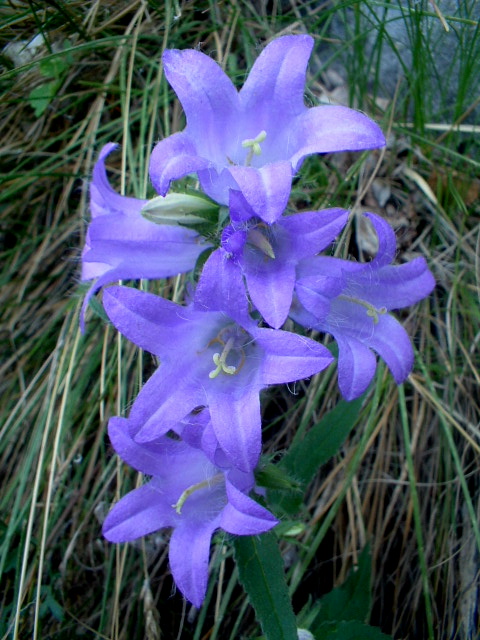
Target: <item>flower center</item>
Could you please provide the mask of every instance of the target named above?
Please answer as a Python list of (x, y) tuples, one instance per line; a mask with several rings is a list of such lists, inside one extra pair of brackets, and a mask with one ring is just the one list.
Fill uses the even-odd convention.
[(337, 296), (341, 299), (358, 304), (362, 306), (367, 309), (366, 314), (373, 319), (374, 324), (378, 324), (379, 320), (379, 315), (386, 315), (387, 311), (386, 307), (377, 308), (369, 302), (353, 297), (341, 294), (343, 295)]
[[(209, 378), (213, 379), (217, 377), (222, 373), (229, 375), (236, 375), (241, 369), (245, 361), (244, 342), (245, 344), (245, 332), (240, 328), (228, 326), (219, 332), (219, 334), (207, 345), (210, 346), (215, 343), (219, 343), (223, 348), (221, 352), (215, 352), (213, 355), (213, 361), (216, 367), (209, 374)], [(227, 358), (231, 352), (237, 352), (237, 361), (235, 365), (231, 364), (227, 364)]]
[(248, 232), (247, 239), (247, 243), (259, 249), (263, 253), (270, 258), (275, 259), (275, 254), (272, 246), (268, 239), (264, 235), (257, 227), (253, 227)]
[(224, 478), (224, 473), (219, 473), (212, 477), (198, 483), (192, 485), (183, 491), (178, 500), (175, 504), (171, 505), (176, 511), (180, 515), (184, 504), (189, 497), (194, 493), (199, 490), (206, 488), (210, 488), (220, 483)]

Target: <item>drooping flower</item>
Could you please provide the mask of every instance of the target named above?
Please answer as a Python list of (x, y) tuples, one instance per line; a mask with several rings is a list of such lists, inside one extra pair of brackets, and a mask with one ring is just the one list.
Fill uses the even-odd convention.
[(414, 354), (410, 339), (404, 328), (388, 311), (412, 305), (430, 294), (436, 284), (423, 256), (401, 265), (392, 265), (396, 248), (395, 234), (390, 226), (376, 214), (365, 214), (374, 226), (378, 239), (378, 252), (371, 262), (363, 264), (329, 257), (315, 257), (304, 260), (298, 265), (296, 291), (298, 300), (291, 313), (292, 318), (301, 325), (333, 335), (339, 347), (338, 368), (338, 379), (340, 391), (347, 400), (355, 399), (368, 387), (375, 373), (376, 361), (375, 352), (386, 362), (397, 384), (403, 383), (413, 368)]
[(261, 420), (259, 392), (269, 385), (293, 382), (318, 373), (331, 363), (332, 358), (328, 350), (313, 340), (288, 332), (257, 327), (247, 314), (244, 290), (241, 281), (236, 288), (232, 283), (229, 305), (234, 307), (238, 298), (238, 315), (236, 321), (221, 312), (199, 312), (191, 306), (183, 307), (157, 296), (125, 287), (111, 287), (104, 291), (103, 301), (106, 312), (116, 328), (131, 341), (147, 351), (158, 356), (161, 363), (158, 369), (142, 388), (131, 409), (130, 420), (136, 427), (135, 439), (139, 442), (152, 441), (164, 434), (193, 410), (204, 405), (209, 408), (214, 431), (220, 445), (232, 464), (242, 471), (250, 471), (257, 465), (261, 449)]
[[(239, 192), (232, 191), (230, 197), (230, 215), (232, 222), (222, 233), (222, 246), (211, 254), (205, 264), (197, 287), (195, 301), (197, 307), (212, 310), (218, 310), (224, 299), (218, 292), (228, 288), (233, 269), (237, 269), (244, 275), (251, 300), (268, 324), (275, 328), (281, 327), (287, 318), (291, 305), (296, 276), (296, 266), (302, 259), (316, 255), (330, 244), (344, 227), (349, 213), (343, 209), (331, 209), (301, 213), (289, 216), (283, 216), (275, 223), (267, 225), (257, 218), (244, 214), (248, 206)], [(229, 260), (233, 266), (224, 265)]]
[(185, 129), (159, 142), (153, 150), (150, 166), (150, 178), (161, 196), (166, 193), (171, 181), (196, 171), (203, 191), (220, 204), (228, 204), (230, 189), (240, 190), (258, 217), (268, 223), (274, 222), (284, 212), (290, 193), (292, 176), (298, 171), (305, 157), (312, 154), (377, 148), (385, 145), (385, 139), (379, 127), (362, 113), (342, 106), (321, 106), (307, 108), (304, 103), (306, 66), (313, 46), (313, 38), (307, 35), (281, 37), (271, 42), (257, 59), (242, 89), (238, 92), (221, 68), (209, 57), (195, 50), (166, 50), (163, 56), (164, 72), (184, 108), (187, 124)]
[(95, 279), (85, 298), (82, 309), (81, 320), (82, 328), (86, 308), (90, 299), (102, 286), (123, 279), (150, 279), (167, 277), (191, 270), (194, 266), (199, 255), (209, 245), (204, 243), (195, 231), (179, 226), (155, 224), (144, 218), (141, 213), (142, 209), (149, 204), (148, 200), (122, 196), (114, 191), (108, 181), (105, 166), (105, 158), (118, 146), (111, 143), (104, 146), (95, 165), (90, 186), (90, 207), (92, 219), (87, 230), (86, 241), (82, 254), (82, 281)]
[(110, 542), (127, 542), (167, 527), (174, 529), (170, 540), (169, 557), (171, 572), (176, 584), (184, 596), (197, 607), (201, 606), (207, 589), (209, 553), (211, 537), (218, 528), (235, 535), (256, 535), (269, 530), (276, 525), (277, 521), (272, 514), (248, 496), (254, 485), (253, 472), (244, 473), (235, 468), (217, 467), (202, 450), (183, 440), (175, 440), (165, 436), (152, 443), (139, 444), (133, 440), (131, 421), (121, 418), (112, 418), (109, 423), (109, 435), (113, 446), (121, 458), (134, 468), (153, 477), (148, 483), (132, 491), (120, 500), (109, 513), (103, 525), (103, 534)]

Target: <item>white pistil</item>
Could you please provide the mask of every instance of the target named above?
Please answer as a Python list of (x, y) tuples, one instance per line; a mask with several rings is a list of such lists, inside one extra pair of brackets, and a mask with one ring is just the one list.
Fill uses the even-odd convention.
[(204, 488), (208, 488), (220, 483), (224, 476), (221, 472), (213, 477), (190, 486), (185, 490), (183, 492), (178, 500), (175, 504), (171, 505), (176, 511), (180, 515), (183, 506), (187, 499), (195, 492)]
[(252, 160), (254, 155), (261, 155), (261, 148), (260, 144), (266, 139), (267, 134), (265, 130), (263, 130), (253, 139), (246, 139), (242, 141), (242, 147), (250, 149), (245, 162), (246, 166), (250, 166)]
[(217, 352), (213, 354), (213, 361), (217, 368), (213, 370), (209, 373), (209, 378), (212, 379), (216, 378), (222, 371), (227, 374), (233, 375), (237, 372), (237, 368), (234, 366), (230, 366), (226, 364), (226, 359), (229, 353), (234, 345), (234, 338), (232, 337), (227, 340), (221, 354)]
[(356, 298), (344, 295), (340, 295), (339, 298), (344, 300), (358, 304), (366, 308), (367, 310), (367, 315), (373, 319), (374, 324), (378, 324), (379, 320), (378, 315), (386, 315), (387, 311), (386, 307), (377, 308), (370, 303), (366, 301)]

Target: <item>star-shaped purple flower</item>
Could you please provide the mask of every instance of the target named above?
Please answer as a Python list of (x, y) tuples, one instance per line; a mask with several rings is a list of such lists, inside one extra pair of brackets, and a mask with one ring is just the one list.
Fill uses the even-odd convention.
[(170, 540), (169, 557), (171, 572), (176, 584), (185, 597), (197, 607), (201, 606), (207, 589), (209, 552), (212, 535), (218, 528), (235, 535), (256, 535), (269, 530), (278, 523), (273, 515), (247, 495), (254, 486), (253, 472), (244, 473), (234, 468), (218, 467), (202, 450), (183, 440), (177, 440), (164, 436), (153, 443), (141, 444), (134, 441), (130, 421), (122, 418), (112, 418), (109, 423), (109, 435), (113, 446), (121, 458), (137, 470), (153, 477), (148, 483), (126, 495), (113, 508), (103, 524), (103, 534), (110, 542), (127, 542), (167, 527), (174, 529)]
[(185, 129), (159, 142), (153, 150), (150, 167), (151, 180), (160, 194), (165, 195), (171, 181), (196, 171), (203, 189), (214, 201), (228, 205), (230, 189), (240, 190), (257, 216), (269, 224), (277, 220), (286, 207), (290, 192), (292, 177), (299, 169), (305, 157), (312, 154), (377, 148), (385, 145), (385, 139), (379, 127), (362, 113), (342, 106), (319, 106), (308, 109), (304, 103), (304, 89), (307, 63), (313, 46), (313, 38), (307, 35), (281, 37), (271, 42), (258, 57), (242, 89), (238, 92), (221, 68), (209, 57), (195, 50), (166, 50), (163, 56), (164, 72), (184, 108), (187, 124)]
[(291, 306), (296, 277), (296, 266), (302, 259), (316, 255), (328, 246), (342, 230), (348, 218), (348, 212), (342, 208), (308, 212), (282, 217), (275, 223), (267, 225), (259, 219), (248, 215), (248, 206), (239, 192), (232, 191), (230, 198), (230, 216), (233, 223), (226, 227), (222, 235), (222, 246), (211, 254), (204, 266), (196, 292), (195, 303), (198, 308), (229, 311), (224, 304), (225, 298), (220, 292), (228, 289), (235, 268), (244, 275), (251, 300), (267, 323), (275, 328), (281, 327), (287, 318)]
[(85, 298), (82, 309), (81, 322), (83, 328), (84, 314), (90, 298), (104, 285), (123, 279), (151, 279), (167, 277), (191, 270), (194, 266), (199, 255), (208, 245), (192, 230), (180, 226), (158, 225), (145, 219), (140, 212), (149, 201), (122, 196), (115, 192), (109, 184), (105, 167), (105, 158), (118, 146), (111, 143), (104, 146), (95, 165), (90, 186), (90, 207), (92, 219), (87, 230), (86, 241), (82, 254), (82, 281), (96, 279)]
[(412, 305), (430, 294), (436, 284), (423, 256), (396, 267), (390, 264), (394, 258), (396, 247), (395, 234), (389, 225), (376, 214), (366, 214), (377, 232), (379, 248), (376, 257), (369, 263), (362, 264), (330, 257), (315, 257), (304, 260), (298, 265), (296, 290), (299, 304), (294, 305), (291, 314), (293, 319), (304, 326), (333, 335), (339, 346), (338, 371), (339, 390), (348, 401), (360, 396), (371, 382), (376, 370), (376, 358), (372, 350), (379, 354), (389, 367), (397, 384), (403, 382), (412, 370), (414, 355), (409, 336), (402, 326), (388, 311)]
[(160, 357), (160, 367), (146, 383), (132, 406), (130, 420), (136, 427), (135, 439), (139, 442), (153, 441), (165, 433), (197, 407), (205, 406), (209, 409), (216, 438), (232, 464), (242, 471), (249, 472), (257, 465), (261, 449), (261, 419), (259, 393), (265, 387), (299, 380), (319, 372), (332, 362), (331, 354), (317, 342), (289, 332), (257, 327), (247, 314), (243, 284), (229, 290), (230, 306), (239, 308), (238, 319), (243, 316), (240, 324), (221, 312), (199, 312), (191, 306), (183, 307), (157, 296), (125, 287), (111, 287), (104, 291), (103, 301), (106, 312), (116, 328), (130, 340), (147, 351)]

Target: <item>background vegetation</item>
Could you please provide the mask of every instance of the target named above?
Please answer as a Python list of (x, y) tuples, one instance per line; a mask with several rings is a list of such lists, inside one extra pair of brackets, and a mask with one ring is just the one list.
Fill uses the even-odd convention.
[[(380, 213), (397, 228), (399, 262), (424, 254), (439, 284), (431, 297), (402, 316), (419, 353), (414, 372), (400, 389), (381, 366), (355, 426), (338, 454), (323, 466), (309, 487), (296, 527), (281, 537), (285, 568), (299, 622), (305, 621), (310, 604), (344, 580), (368, 542), (371, 553), (371, 623), (397, 638), (477, 638), (480, 557), (479, 306), (479, 167), (478, 81), (480, 70), (479, 5), (473, 0), (457, 3), (344, 1), (152, 0), (1, 0), (0, 5), (1, 180), (0, 205), (0, 354), (0, 637), (21, 638), (252, 638), (261, 634), (238, 581), (229, 542), (220, 536), (211, 557), (211, 580), (205, 607), (196, 612), (174, 593), (168, 569), (166, 535), (159, 533), (136, 545), (112, 546), (101, 538), (101, 523), (112, 502), (142, 480), (113, 456), (105, 431), (109, 416), (124, 413), (154, 365), (91, 312), (85, 336), (78, 333), (79, 259), (88, 217), (88, 181), (97, 152), (108, 141), (121, 143), (121, 152), (109, 159), (113, 181), (123, 193), (140, 197), (153, 195), (146, 170), (153, 142), (183, 127), (183, 113), (163, 76), (160, 61), (162, 49), (195, 47), (217, 59), (240, 87), (256, 55), (271, 38), (287, 33), (312, 33), (317, 44), (309, 68), (307, 103), (337, 100), (368, 112), (388, 133), (388, 147), (380, 152), (311, 158), (303, 165), (301, 186), (294, 186), (290, 206), (301, 211), (337, 205)], [(296, 434), (304, 434), (338, 403), (335, 368), (293, 389), (276, 389), (264, 397), (267, 450), (284, 450)], [(373, 251), (371, 236), (357, 218), (336, 250), (367, 260)], [(184, 279), (160, 283), (162, 293), (181, 300)], [(395, 61), (401, 80), (393, 88), (385, 60)], [(439, 70), (439, 50), (450, 52)]]

